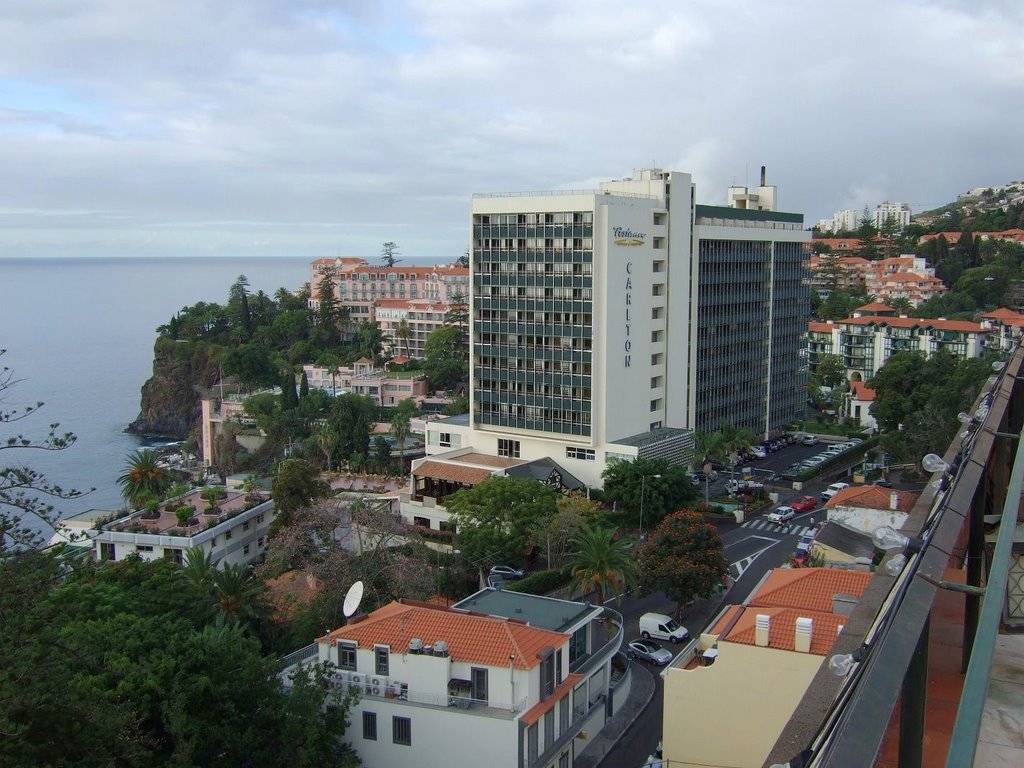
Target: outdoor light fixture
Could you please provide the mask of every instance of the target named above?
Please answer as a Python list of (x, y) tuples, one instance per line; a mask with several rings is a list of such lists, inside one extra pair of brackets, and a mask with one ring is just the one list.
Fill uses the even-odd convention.
[(924, 470), (930, 473), (943, 472), (947, 470), (949, 466), (941, 457), (933, 453), (931, 453), (924, 456), (922, 460), (922, 466)]
[(899, 553), (891, 558), (886, 564), (885, 568), (887, 575), (894, 577), (898, 576), (905, 566), (908, 559), (906, 555), (902, 553)]
[(957, 416), (958, 421), (965, 424), (969, 424), (973, 422), (973, 417), (965, 412), (959, 412)]
[(906, 553), (920, 552), (923, 543), (921, 539), (904, 535), (890, 526), (879, 526), (873, 530), (871, 535), (874, 545), (880, 549), (887, 550), (899, 549)]
[(806, 749), (785, 763), (777, 763), (772, 765), (771, 768), (805, 768), (814, 755), (811, 749)]
[(992, 364), (992, 369), (998, 373), (1005, 369), (1006, 363), (1005, 361), (994, 361)]
[(851, 653), (845, 654), (836, 654), (831, 657), (828, 664), (830, 671), (838, 677), (845, 677), (850, 671), (854, 664), (860, 663), (866, 658), (869, 647), (867, 644), (863, 644)]

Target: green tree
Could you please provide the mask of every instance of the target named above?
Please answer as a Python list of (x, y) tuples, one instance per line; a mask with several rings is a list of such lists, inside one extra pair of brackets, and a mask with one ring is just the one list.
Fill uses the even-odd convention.
[[(695, 491), (687, 475), (684, 467), (669, 463), (663, 459), (646, 459), (638, 458), (632, 461), (611, 461), (602, 474), (604, 485), (603, 495), (606, 502), (616, 503), (623, 511), (630, 523), (642, 523), (649, 527), (662, 518), (667, 510), (675, 508), (695, 498)], [(642, 508), (644, 520), (639, 520)]]
[(590, 500), (579, 490), (558, 496), (556, 512), (552, 516), (539, 519), (536, 527), (529, 537), (545, 550), (548, 567), (553, 568), (563, 563), (571, 548), (573, 539), (593, 527), (597, 520), (598, 512), (596, 503)]
[(375, 321), (363, 322), (359, 327), (359, 347), (358, 352), (359, 356), (368, 358), (376, 363), (381, 359), (381, 349), (383, 341), (383, 334), (379, 324)]
[(881, 257), (881, 251), (877, 242), (878, 230), (874, 223), (873, 216), (866, 205), (858, 222), (858, 226), (855, 234), (858, 240), (858, 255), (862, 258), (873, 260)]
[(468, 348), (469, 306), (466, 294), (461, 289), (457, 289), (450, 297), (445, 314), (445, 325), (458, 329), (460, 333), (459, 338), (462, 344)]
[(316, 316), (316, 340), (322, 347), (331, 347), (337, 345), (340, 339), (339, 334), (341, 314), (336, 294), (336, 271), (333, 267), (321, 266), (318, 272), (318, 278), (316, 286), (316, 297), (318, 301)]
[(316, 466), (303, 459), (288, 459), (281, 464), (278, 474), (272, 482), (271, 495), (275, 505), (276, 514), (274, 528), (287, 524), (292, 512), (312, 503), (316, 499), (325, 498), (330, 495), (330, 486), (319, 477), (320, 473)]
[(162, 498), (164, 491), (171, 485), (171, 479), (166, 469), (159, 464), (159, 457), (155, 451), (148, 449), (142, 449), (127, 457), (125, 471), (118, 477), (117, 482), (121, 486), (123, 498), (130, 504), (137, 508), (141, 500), (148, 496)]
[(884, 241), (884, 251), (886, 258), (892, 257), (892, 251), (901, 230), (898, 220), (895, 215), (889, 213), (883, 220), (879, 229), (879, 233)]
[(397, 262), (401, 260), (396, 257), (400, 254), (398, 244), (392, 241), (383, 242), (381, 253), (381, 260), (383, 265), (388, 268), (394, 267)]
[(387, 440), (382, 436), (376, 436), (373, 441), (373, 462), (377, 467), (380, 472), (384, 473), (389, 470), (391, 462), (391, 447)]
[[(28, 466), (2, 466), (0, 470), (0, 561), (8, 546), (16, 550), (42, 546), (48, 538), (47, 529), (58, 527), (59, 513), (48, 500), (66, 500), (80, 497), (84, 492), (72, 489), (65, 489), (48, 481), (43, 473)], [(61, 451), (71, 447), (76, 441), (75, 435), (69, 432), (58, 434), (59, 424), (53, 423), (41, 439), (24, 434), (0, 434), (0, 451)], [(40, 402), (18, 408), (6, 408), (6, 401), (17, 382), (11, 369), (4, 365), (0, 370), (0, 427), (6, 428), (37, 413), (44, 403)], [(0, 349), (0, 358), (6, 353), (6, 349)]]
[(521, 563), (529, 548), (538, 543), (532, 540), (531, 532), (536, 530), (538, 521), (551, 517), (555, 513), (557, 494), (553, 489), (531, 478), (489, 477), (477, 485), (457, 491), (445, 498), (445, 506), (457, 529), (459, 547), (466, 559), (482, 569), (501, 562)]
[(262, 610), (259, 600), (266, 589), (264, 583), (255, 577), (252, 567), (248, 564), (228, 563), (221, 568), (213, 570), (212, 589), (216, 605), (218, 621), (235, 623), (247, 628), (254, 628), (258, 625)]
[(468, 269), (470, 265), (470, 254), (468, 246), (462, 255), (456, 260), (455, 265)]
[(215, 568), (213, 564), (211, 552), (198, 547), (191, 547), (185, 553), (182, 574), (190, 586), (199, 594), (206, 594), (211, 590)]
[(468, 380), (468, 347), (462, 342), (462, 330), (453, 326), (442, 326), (431, 332), (425, 341), (423, 366), (433, 388), (446, 390), (454, 388), (458, 384)]
[(253, 325), (248, 296), (249, 281), (244, 274), (238, 277), (230, 289), (227, 310), (234, 326), (240, 331), (239, 336), (244, 340), (251, 338)]
[(738, 453), (749, 450), (757, 438), (751, 429), (739, 426), (724, 420), (719, 423), (718, 432), (720, 433), (724, 451), (729, 460), (731, 477), (734, 477)]
[(338, 435), (337, 451), (342, 460), (350, 462), (353, 455), (361, 454), (365, 457), (369, 452), (371, 424), (375, 421), (378, 410), (376, 403), (369, 397), (348, 393), (334, 398), (329, 415), (329, 422)]
[(253, 343), (246, 343), (236, 348), (228, 349), (223, 356), (223, 370), (226, 375), (233, 376), (250, 391), (275, 385), (279, 380), (278, 368), (268, 349), (261, 345)]
[(929, 371), (928, 359), (924, 352), (914, 350), (894, 353), (872, 378), (868, 384), (877, 394), (870, 410), (881, 430), (896, 431), (909, 413), (921, 410), (927, 401), (930, 385), (927, 378)]
[(839, 290), (841, 286), (845, 286), (849, 278), (849, 271), (841, 264), (839, 256), (831, 253), (831, 250), (828, 254), (822, 255), (818, 262), (818, 266), (816, 276), (823, 281), (825, 287), (828, 291), (830, 295)]
[(595, 603), (602, 606), (609, 591), (615, 590), (617, 599), (621, 599), (622, 593), (636, 584), (637, 569), (634, 550), (625, 539), (616, 537), (616, 531), (609, 528), (598, 527), (585, 530), (576, 535), (571, 542), (573, 550), (568, 562), (572, 575), (570, 597), (580, 592), (585, 596), (592, 590), (596, 593)]
[(200, 497), (207, 502), (207, 514), (212, 513), (219, 501), (227, 497), (227, 492), (223, 487), (215, 486), (210, 486), (201, 490)]
[(401, 342), (399, 352), (409, 357), (409, 347), (408, 342), (412, 332), (411, 327), (405, 317), (401, 317), (394, 330), (394, 336), (397, 341)]
[(404, 454), (405, 444), (410, 432), (410, 422), (412, 417), (416, 412), (415, 402), (410, 399), (406, 399), (401, 401), (395, 409), (391, 419), (390, 426), (392, 435), (398, 443), (401, 459), (404, 466)]
[(819, 359), (815, 371), (824, 386), (830, 387), (835, 387), (846, 381), (846, 369), (840, 356), (832, 354), (823, 354)]
[(728, 573), (728, 562), (724, 555), (724, 546), (717, 528), (705, 520), (701, 513), (681, 509), (665, 517), (642, 547), (639, 554), (640, 590), (644, 595), (659, 591), (677, 602), (676, 617), (680, 615), (685, 604), (696, 597), (709, 597), (716, 588), (722, 585)]
[(303, 370), (300, 381), (299, 394), (299, 399), (304, 400), (309, 394), (309, 387), (308, 378), (305, 370)]

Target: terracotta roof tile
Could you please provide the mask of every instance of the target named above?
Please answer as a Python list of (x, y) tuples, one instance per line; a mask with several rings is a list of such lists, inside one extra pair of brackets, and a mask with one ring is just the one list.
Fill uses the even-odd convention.
[(521, 459), (489, 455), (475, 452), (471, 452), (458, 456), (459, 460), (469, 463), (502, 468), (506, 468), (519, 465), (525, 462)]
[(891, 312), (895, 311), (893, 308), (886, 304), (879, 302), (871, 302), (855, 309), (854, 311), (863, 312)]
[(838, 628), (846, 624), (849, 617), (831, 613), (789, 608), (748, 607), (723, 639), (730, 642), (755, 645), (756, 627), (756, 615), (761, 614), (769, 616), (769, 630), (768, 647), (782, 650), (795, 651), (795, 627), (797, 618), (809, 618), (812, 622), (810, 653), (816, 655), (828, 655), (838, 635)]
[(776, 568), (772, 571), (759, 590), (748, 602), (748, 606), (790, 608), (828, 613), (832, 613), (832, 597), (837, 594), (851, 594), (859, 597), (865, 590), (873, 575), (869, 573), (827, 568), (809, 568), (787, 569)]
[(810, 332), (825, 333), (831, 333), (835, 327), (834, 323), (810, 321), (808, 324), (808, 329)]
[(544, 713), (552, 709), (560, 700), (566, 696), (579, 681), (583, 679), (583, 675), (574, 673), (566, 676), (565, 680), (558, 686), (546, 700), (539, 702), (524, 713), (521, 720), (527, 726), (534, 724), (542, 717)]
[(850, 384), (851, 394), (854, 399), (865, 401), (873, 401), (876, 396), (876, 392), (863, 382), (851, 382)]
[(445, 480), (463, 485), (475, 485), (481, 483), (493, 474), (492, 470), (437, 461), (427, 460), (413, 470), (414, 477), (430, 477), (436, 479)]
[(539, 653), (547, 648), (560, 648), (568, 642), (568, 636), (562, 633), (542, 629), (508, 619), (482, 615), (423, 603), (411, 604), (393, 602), (370, 614), (366, 619), (335, 630), (321, 640), (333, 643), (340, 639), (355, 641), (360, 648), (371, 649), (376, 645), (388, 645), (394, 653), (406, 653), (412, 638), (419, 638), (427, 646), (442, 640), (446, 641), (451, 660), (461, 663), (471, 663), (507, 668), (513, 655), (515, 668), (529, 670), (540, 664)]
[(825, 505), (828, 509), (838, 505), (851, 506), (869, 509), (891, 510), (891, 497), (894, 492), (898, 498), (897, 507), (899, 511), (908, 512), (912, 509), (918, 498), (919, 494), (913, 492), (888, 489), (875, 486), (855, 486), (838, 491)]
[(877, 325), (904, 328), (922, 328), (939, 330), (958, 331), (973, 333), (988, 333), (992, 330), (984, 328), (978, 323), (963, 321), (921, 318), (880, 316), (874, 315), (868, 315), (859, 317), (845, 319), (839, 322), (845, 325)]

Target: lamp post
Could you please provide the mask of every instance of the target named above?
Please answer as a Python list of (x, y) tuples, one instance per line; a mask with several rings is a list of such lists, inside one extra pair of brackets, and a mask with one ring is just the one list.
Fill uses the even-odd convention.
[[(646, 474), (642, 478), (641, 490), (640, 509), (640, 520), (639, 543), (642, 543), (643, 537), (643, 512), (644, 506), (645, 486)], [(651, 476), (656, 479), (663, 477), (659, 474), (655, 474)]]

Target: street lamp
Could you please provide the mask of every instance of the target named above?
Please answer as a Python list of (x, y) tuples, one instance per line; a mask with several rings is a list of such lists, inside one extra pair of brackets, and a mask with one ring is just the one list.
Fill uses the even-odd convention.
[[(642, 542), (643, 538), (643, 513), (646, 475), (642, 476), (640, 508), (640, 519), (639, 542)], [(656, 479), (663, 477), (659, 474), (655, 474), (651, 476)]]

